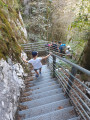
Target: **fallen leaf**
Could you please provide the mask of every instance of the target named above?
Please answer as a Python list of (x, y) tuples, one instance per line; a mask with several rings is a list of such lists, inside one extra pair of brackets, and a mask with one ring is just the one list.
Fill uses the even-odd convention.
[(61, 106), (58, 107), (59, 110), (64, 108)]

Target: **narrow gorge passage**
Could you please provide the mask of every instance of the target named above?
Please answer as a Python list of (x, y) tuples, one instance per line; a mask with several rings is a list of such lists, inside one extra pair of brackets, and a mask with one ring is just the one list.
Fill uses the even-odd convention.
[[(16, 120), (51, 120), (65, 119), (68, 120), (90, 120), (90, 1), (88, 0), (0, 0), (0, 120), (15, 120), (15, 113), (16, 115)], [(31, 73), (32, 68), (22, 60), (23, 56), (27, 61), (31, 58), (31, 51), (38, 51), (38, 56), (45, 56), (48, 51), (49, 53), (51, 48), (55, 49), (52, 51), (53, 55), (49, 57), (49, 61), (43, 67), (43, 74), (36, 81), (35, 77), (34, 72)], [(64, 52), (64, 55), (60, 55), (60, 41), (63, 45), (67, 45)], [(68, 45), (70, 49), (70, 56), (67, 56), (66, 52), (68, 49)], [(57, 48), (52, 47), (53, 43)], [(69, 98), (65, 95), (66, 91)]]
[(73, 106), (70, 104), (70, 100), (65, 94), (60, 86), (60, 85), (57, 79), (56, 78), (52, 78), (50, 69), (46, 66), (48, 65), (43, 65), (42, 72), (41, 76), (39, 78), (35, 79), (36, 78), (30, 77), (26, 78), (25, 82), (26, 86), (25, 90), (23, 91), (20, 99), (20, 105), (22, 108), (18, 110), (18, 118), (17, 116), (16, 120), (80, 120), (80, 119), (77, 115), (75, 111)]

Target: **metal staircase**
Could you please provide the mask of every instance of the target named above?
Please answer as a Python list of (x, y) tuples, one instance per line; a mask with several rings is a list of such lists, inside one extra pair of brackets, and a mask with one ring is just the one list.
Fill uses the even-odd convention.
[[(27, 97), (22, 97), (22, 99), (26, 99), (27, 100), (19, 104), (25, 106), (29, 109), (23, 110), (18, 112), (21, 117), (20, 118), (20, 120), (86, 120), (90, 120), (90, 87), (86, 85), (83, 81), (81, 77), (83, 75), (85, 75), (86, 80), (89, 81), (90, 79), (90, 71), (70, 61), (65, 58), (65, 55), (60, 55), (60, 53), (56, 51), (56, 47), (55, 49), (52, 49), (52, 47), (47, 47), (47, 42), (42, 41), (44, 42), (23, 44), (24, 51), (30, 54), (30, 52), (35, 51), (37, 51), (43, 55), (43, 52), (47, 54), (51, 51), (52, 51), (52, 55), (47, 61), (47, 66), (45, 65), (43, 65), (42, 75), (36, 80), (30, 81), (28, 84), (31, 86), (26, 93), (29, 96)], [(64, 56), (64, 58), (62, 57), (60, 56)], [(87, 93), (88, 90), (88, 95)], [(19, 120), (19, 119), (15, 119), (18, 120)]]
[(28, 98), (32, 100), (30, 101), (19, 103), (22, 105), (28, 106), (28, 109), (20, 111), (19, 110), (19, 115), (24, 115), (24, 119), (23, 117), (22, 120), (79, 120), (81, 119), (77, 116), (73, 106), (70, 103), (70, 99), (67, 97), (66, 96), (61, 87), (57, 79), (52, 78), (50, 74), (50, 70), (48, 69), (46, 65), (43, 65), (42, 73), (40, 77), (39, 78), (32, 81), (31, 80), (29, 84), (33, 86), (29, 88), (31, 89), (29, 90), (31, 91), (27, 92), (32, 94), (26, 98)]

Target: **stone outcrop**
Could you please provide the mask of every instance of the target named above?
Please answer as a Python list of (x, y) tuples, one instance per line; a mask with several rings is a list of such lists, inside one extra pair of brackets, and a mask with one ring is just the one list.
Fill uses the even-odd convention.
[(15, 115), (17, 109), (19, 97), (20, 97), (20, 92), (24, 87), (24, 76), (26, 76), (26, 75), (24, 71), (23, 67), (21, 64), (21, 55), (20, 57), (21, 52), (21, 48), (20, 43), (25, 43), (27, 40), (27, 32), (25, 28), (24, 24), (19, 8), (19, 4), (17, 0), (9, 0), (11, 1), (4, 0), (0, 0), (0, 102), (0, 120), (13, 120), (13, 118)]
[(25, 27), (24, 24), (19, 7), (21, 7), (18, 0), (13, 0), (15, 1), (11, 0), (9, 1), (5, 0), (1, 1), (3, 0), (0, 0), (0, 59), (2, 58), (7, 59), (7, 57), (11, 58), (14, 61), (20, 61), (20, 57), (19, 57), (21, 53), (21, 48), (20, 44), (25, 43), (27, 40), (27, 32)]
[(22, 67), (19, 63), (13, 64), (10, 58), (9, 60), (8, 58), (8, 62), (6, 62), (6, 61), (2, 59), (0, 62), (0, 102), (1, 100), (0, 105), (0, 120), (13, 120), (13, 118), (17, 109), (18, 102), (20, 95), (21, 88), (22, 90), (24, 87), (24, 81), (23, 77), (26, 76)]

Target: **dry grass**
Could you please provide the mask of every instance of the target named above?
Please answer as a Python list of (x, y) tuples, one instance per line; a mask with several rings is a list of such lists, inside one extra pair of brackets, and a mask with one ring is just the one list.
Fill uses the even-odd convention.
[(27, 88), (22, 92), (26, 92), (33, 91), (32, 89), (28, 88)]
[(17, 115), (16, 117), (16, 120), (20, 120), (25, 119), (25, 114), (21, 115)]
[(73, 110), (69, 112), (72, 116), (73, 115), (75, 114), (75, 111)]
[(25, 87), (27, 88), (32, 87), (33, 87), (33, 85), (27, 84)]
[(31, 98), (21, 98), (20, 100), (21, 104), (23, 102), (29, 101), (33, 101), (32, 100)]
[(32, 95), (31, 93), (22, 93), (21, 97), (26, 97)]
[(28, 106), (23, 105), (19, 105), (19, 111), (25, 110), (28, 109)]

